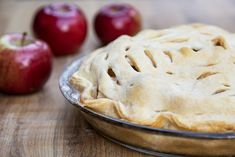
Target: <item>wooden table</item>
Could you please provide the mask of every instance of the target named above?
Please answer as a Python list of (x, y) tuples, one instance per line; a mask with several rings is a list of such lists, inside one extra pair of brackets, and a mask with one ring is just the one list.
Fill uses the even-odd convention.
[[(68, 103), (61, 94), (58, 87), (58, 79), (64, 68), (73, 60), (79, 57), (79, 55), (64, 57), (54, 59), (54, 69), (51, 77), (44, 89), (37, 93), (29, 95), (19, 96), (0, 95), (0, 157), (66, 157), (74, 156), (90, 157), (94, 156), (103, 157), (109, 157), (134, 156), (141, 157), (148, 156), (122, 147), (112, 143), (97, 134), (84, 120), (77, 109)], [(200, 22), (218, 25), (235, 33), (235, 1), (229, 0), (196, 0), (192, 1), (186, 0), (158, 0), (146, 1), (128, 0), (132, 5), (139, 9), (143, 17), (144, 28), (163, 28), (179, 24), (195, 22)], [(30, 23), (36, 8), (49, 2), (45, 1), (0, 1), (0, 35), (10, 32), (21, 32), (26, 31), (30, 32)], [(89, 33), (86, 42), (80, 51), (83, 54), (88, 53), (100, 46), (93, 32), (92, 25), (92, 20), (97, 9), (104, 5), (113, 1), (90, 1), (75, 1), (84, 10), (89, 22)]]

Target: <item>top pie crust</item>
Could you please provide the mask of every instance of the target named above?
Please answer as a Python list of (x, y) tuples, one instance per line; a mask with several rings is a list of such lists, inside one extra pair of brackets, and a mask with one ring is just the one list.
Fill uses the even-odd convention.
[(81, 92), (81, 104), (97, 112), (113, 117), (118, 118), (138, 124), (161, 128), (202, 132), (224, 132), (235, 131), (235, 35), (228, 32), (218, 27), (200, 24), (191, 24), (160, 30), (144, 30), (134, 37), (122, 36), (117, 39), (108, 45), (95, 51), (85, 58), (82, 64), (77, 72), (73, 74), (70, 80), (74, 87)]

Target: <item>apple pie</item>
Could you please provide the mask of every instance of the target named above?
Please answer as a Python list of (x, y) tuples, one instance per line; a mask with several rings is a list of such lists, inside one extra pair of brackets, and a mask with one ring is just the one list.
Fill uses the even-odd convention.
[(97, 50), (85, 57), (78, 71), (73, 74), (70, 79), (71, 84), (81, 93), (80, 98), (80, 103), (86, 107), (105, 115), (142, 125), (160, 128), (201, 132), (235, 132), (235, 35), (215, 26), (200, 24), (192, 24), (190, 25), (184, 25), (162, 30), (145, 30), (133, 37), (127, 36), (121, 36), (113, 42), (106, 46)]

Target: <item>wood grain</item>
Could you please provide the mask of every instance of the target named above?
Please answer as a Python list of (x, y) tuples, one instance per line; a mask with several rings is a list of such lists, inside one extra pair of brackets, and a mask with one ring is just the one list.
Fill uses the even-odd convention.
[[(71, 56), (58, 58), (54, 58), (54, 67), (52, 75), (50, 79), (42, 91), (30, 95), (18, 96), (13, 96), (0, 94), (0, 156), (4, 157), (91, 157), (95, 156), (102, 157), (121, 157), (119, 156), (141, 157), (148, 156), (140, 153), (135, 152), (112, 143), (100, 136), (85, 122), (79, 111), (67, 102), (60, 93), (58, 86), (58, 79), (64, 68), (73, 60), (79, 57), (79, 54)], [(153, 0), (141, 1), (129, 0), (124, 2), (130, 3), (140, 10), (143, 18), (144, 28), (151, 28), (158, 29), (180, 24), (195, 22), (200, 22), (217, 25), (235, 33), (235, 2), (231, 0), (196, 0), (192, 1), (184, 0)], [(24, 1), (0, 1), (0, 35), (10, 32), (17, 32), (30, 31), (31, 20), (36, 9), (40, 6), (49, 2), (47, 1)], [(100, 46), (93, 32), (92, 25), (92, 20), (96, 11), (105, 4), (115, 2), (106, 0), (98, 1), (75, 1), (84, 11), (88, 19), (89, 25), (89, 34), (83, 47), (80, 51), (82, 55), (86, 54)]]

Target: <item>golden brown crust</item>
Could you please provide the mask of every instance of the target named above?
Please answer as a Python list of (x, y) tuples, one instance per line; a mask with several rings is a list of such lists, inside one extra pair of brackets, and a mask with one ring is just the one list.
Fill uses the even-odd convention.
[(81, 93), (81, 104), (103, 114), (143, 125), (171, 129), (188, 130), (202, 132), (222, 132), (235, 131), (235, 63), (235, 39), (234, 35), (214, 26), (199, 24), (193, 24), (191, 25), (185, 25), (163, 30), (147, 30), (143, 31), (134, 37), (122, 36), (107, 46), (97, 50), (87, 57), (79, 69), (71, 78), (71, 82)]

